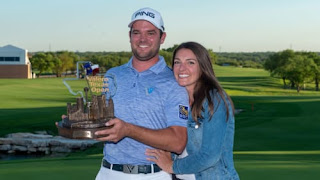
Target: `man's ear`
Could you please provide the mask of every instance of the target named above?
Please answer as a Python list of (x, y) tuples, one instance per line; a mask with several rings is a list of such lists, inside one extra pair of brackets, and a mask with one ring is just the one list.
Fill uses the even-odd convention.
[(160, 39), (161, 44), (163, 44), (166, 38), (166, 32), (163, 32), (163, 33), (161, 37), (161, 41)]

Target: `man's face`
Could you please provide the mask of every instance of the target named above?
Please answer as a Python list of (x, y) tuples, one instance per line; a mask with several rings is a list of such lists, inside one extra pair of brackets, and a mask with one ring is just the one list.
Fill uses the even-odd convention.
[(131, 48), (134, 56), (137, 60), (144, 61), (150, 60), (152, 58), (158, 55), (160, 47), (160, 46), (164, 41), (166, 34), (165, 36), (165, 32), (160, 39), (160, 30), (155, 27), (154, 25), (147, 21), (141, 20), (137, 20), (139, 21), (134, 22), (132, 26), (131, 32), (129, 32), (130, 38)]

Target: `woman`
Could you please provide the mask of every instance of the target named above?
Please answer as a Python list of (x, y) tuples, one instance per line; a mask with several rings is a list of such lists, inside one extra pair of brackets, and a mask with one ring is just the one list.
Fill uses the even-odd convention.
[(165, 171), (176, 174), (178, 178), (203, 180), (216, 179), (240, 179), (234, 167), (233, 156), (234, 122), (234, 110), (232, 101), (221, 86), (215, 76), (208, 51), (201, 45), (195, 42), (186, 42), (178, 46), (175, 50), (173, 56), (173, 67), (174, 75), (179, 85), (183, 86), (188, 90), (190, 107), (187, 131), (188, 129), (188, 140), (186, 148), (186, 152), (187, 156), (183, 155), (177, 158), (171, 159), (170, 153), (161, 150), (151, 149), (147, 149), (146, 155), (151, 156), (148, 160), (155, 162)]

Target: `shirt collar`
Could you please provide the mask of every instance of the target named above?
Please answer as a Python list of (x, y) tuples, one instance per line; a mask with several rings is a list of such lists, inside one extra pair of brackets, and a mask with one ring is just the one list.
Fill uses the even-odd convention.
[[(159, 56), (159, 61), (155, 64), (152, 66), (147, 70), (145, 71), (150, 71), (156, 74), (159, 74), (167, 65), (165, 61), (163, 56)], [(127, 67), (135, 70), (136, 69), (132, 66), (132, 62), (133, 58), (132, 56), (129, 61), (126, 65)]]

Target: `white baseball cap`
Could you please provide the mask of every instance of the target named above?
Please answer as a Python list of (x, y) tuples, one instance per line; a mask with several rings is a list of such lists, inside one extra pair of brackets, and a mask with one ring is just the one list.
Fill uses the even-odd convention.
[(163, 32), (165, 28), (164, 29), (164, 24), (160, 13), (157, 11), (151, 8), (146, 7), (138, 10), (134, 13), (133, 14), (131, 18), (131, 21), (128, 26), (129, 27), (131, 28), (132, 25), (135, 21), (140, 20), (145, 20), (151, 23)]

